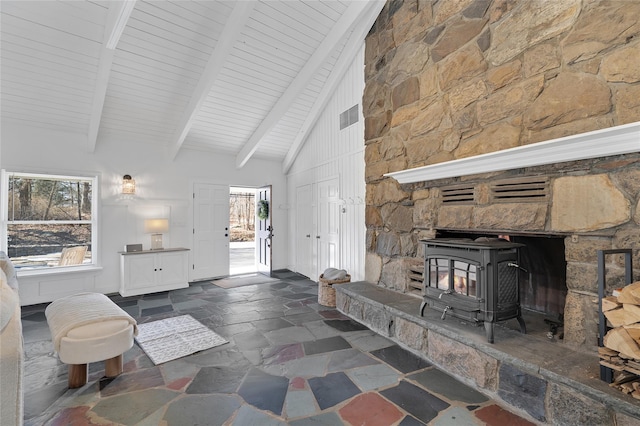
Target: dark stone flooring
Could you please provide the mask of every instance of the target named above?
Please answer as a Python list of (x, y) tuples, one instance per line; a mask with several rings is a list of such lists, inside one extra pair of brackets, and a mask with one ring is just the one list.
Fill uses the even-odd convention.
[(447, 426), (470, 425), (528, 425), (532, 423), (500, 407), (493, 401), (407, 351), (336, 311), (317, 304), (317, 283), (283, 269), (274, 273), (278, 281), (228, 289), (218, 287), (208, 282), (192, 283), (189, 288), (128, 298), (115, 295), (111, 298), (141, 323), (187, 313), (230, 341), (226, 344), (156, 366), (137, 345), (124, 354), (124, 373), (113, 379), (104, 378), (103, 363), (90, 364), (89, 384), (77, 389), (67, 389), (67, 366), (60, 363), (53, 352), (50, 334), (43, 312), (47, 304), (23, 307), (23, 323), (25, 343), (25, 425), (339, 425), (428, 425)]

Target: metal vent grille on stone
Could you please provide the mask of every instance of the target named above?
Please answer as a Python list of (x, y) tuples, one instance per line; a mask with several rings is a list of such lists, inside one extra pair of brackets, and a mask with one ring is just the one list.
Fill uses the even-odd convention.
[(541, 177), (529, 177), (519, 178), (497, 181), (490, 186), (491, 196), (493, 202), (538, 202), (547, 200), (549, 195), (549, 179), (543, 176)]
[(470, 204), (474, 203), (475, 195), (475, 185), (457, 185), (455, 186), (446, 187), (441, 189), (441, 199), (443, 203), (452, 204)]

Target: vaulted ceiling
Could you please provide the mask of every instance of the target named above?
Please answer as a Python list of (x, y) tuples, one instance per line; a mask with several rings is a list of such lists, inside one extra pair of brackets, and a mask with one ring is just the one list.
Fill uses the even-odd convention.
[(151, 143), (174, 159), (185, 147), (234, 155), (240, 168), (252, 157), (281, 161), (287, 172), (319, 114), (350, 63), (383, 6), (385, 1), (337, 0), (189, 1), (185, 0), (117, 1), (18, 1), (2, 0), (0, 4), (1, 20), (0, 104), (2, 122), (85, 135), (89, 152), (112, 137)]

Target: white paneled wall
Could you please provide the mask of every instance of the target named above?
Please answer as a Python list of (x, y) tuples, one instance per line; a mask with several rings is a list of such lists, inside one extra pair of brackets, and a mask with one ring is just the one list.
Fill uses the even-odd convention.
[[(338, 267), (345, 269), (350, 273), (353, 281), (364, 280), (365, 239), (366, 231), (365, 226), (364, 133), (364, 121), (362, 115), (362, 96), (364, 88), (364, 45), (354, 58), (352, 63), (304, 144), (287, 177), (287, 187), (290, 210), (289, 239), (289, 269), (298, 270), (296, 263), (296, 188), (304, 185), (313, 184), (331, 177), (340, 177), (340, 196), (344, 208), (340, 215), (340, 251)], [(359, 118), (358, 122), (340, 131), (339, 114), (358, 104)], [(317, 280), (318, 276), (312, 276), (311, 279)]]

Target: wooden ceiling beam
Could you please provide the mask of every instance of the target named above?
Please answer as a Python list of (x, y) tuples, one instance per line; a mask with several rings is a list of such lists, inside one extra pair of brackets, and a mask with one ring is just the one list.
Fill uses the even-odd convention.
[(120, 2), (109, 2), (109, 9), (105, 26), (102, 45), (97, 74), (87, 138), (89, 152), (94, 152), (96, 144), (110, 75), (116, 46), (118, 41), (135, 6), (136, 0), (128, 0)]
[(353, 1), (349, 6), (345, 13), (341, 16), (317, 49), (288, 87), (242, 148), (236, 157), (236, 166), (239, 168), (243, 167), (256, 151), (263, 139), (289, 109), (295, 100), (308, 84), (314, 76), (347, 35), (367, 13), (370, 7), (370, 2), (364, 1)]
[(357, 53), (358, 49), (362, 48), (365, 38), (386, 2), (385, 0), (377, 0), (369, 2), (369, 8), (362, 20), (358, 21), (358, 26), (354, 29), (330, 74), (325, 85), (314, 103), (301, 128), (289, 149), (283, 162), (283, 173), (287, 174), (303, 146), (310, 132), (320, 117), (331, 97), (347, 71)]
[(175, 159), (183, 143), (193, 124), (195, 118), (211, 90), (230, 54), (236, 41), (242, 32), (250, 15), (255, 7), (256, 2), (250, 1), (238, 1), (226, 22), (225, 26), (201, 76), (191, 96), (188, 106), (184, 111), (178, 126), (173, 136), (169, 146), (171, 159)]

